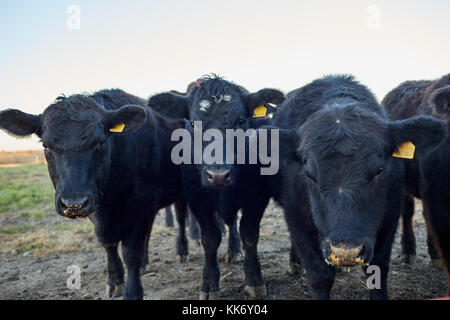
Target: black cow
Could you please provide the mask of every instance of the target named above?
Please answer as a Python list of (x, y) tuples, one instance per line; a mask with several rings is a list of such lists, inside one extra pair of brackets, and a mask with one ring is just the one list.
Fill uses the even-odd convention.
[(400, 213), (404, 169), (400, 160), (392, 156), (398, 146), (407, 141), (413, 141), (418, 153), (441, 140), (445, 134), (445, 126), (441, 121), (425, 116), (394, 122), (389, 121), (385, 111), (366, 87), (358, 83), (351, 75), (333, 75), (324, 77), (290, 93), (273, 118), (273, 125), (282, 129), (280, 144), (281, 151), (280, 174), (273, 181), (273, 194), (284, 210), (296, 260), (304, 266), (313, 297), (317, 299), (329, 299), (337, 267), (378, 265), (381, 275), (380, 288), (371, 289), (371, 298), (387, 298), (387, 276), (392, 245)]
[[(416, 260), (416, 244), (413, 225), (413, 216), (415, 212), (415, 208), (414, 197), (421, 199), (420, 190), (420, 177), (419, 162), (417, 158), (404, 161), (406, 170), (402, 213), (402, 231), (401, 240), (402, 250), (401, 248), (402, 261), (406, 263), (414, 263)], [(390, 92), (386, 95), (382, 102), (386, 109), (390, 118), (394, 120), (406, 119), (419, 114), (424, 114), (422, 105), (422, 101), (425, 101), (424, 97), (430, 93), (426, 93), (433, 81), (406, 81)], [(434, 245), (430, 232), (427, 232), (427, 240), (428, 252), (433, 264), (439, 264), (439, 255)], [(424, 212), (427, 209), (423, 208)], [(426, 216), (426, 211), (423, 215)]]
[[(224, 161), (208, 163), (203, 161), (199, 164), (183, 164), (182, 171), (184, 193), (189, 206), (200, 224), (201, 238), (205, 253), (205, 263), (200, 294), (200, 299), (213, 299), (218, 297), (220, 272), (217, 257), (217, 250), (221, 241), (221, 233), (214, 212), (218, 213), (228, 226), (235, 224), (238, 210), (243, 209), (239, 230), (245, 253), (244, 264), (246, 292), (252, 297), (265, 295), (266, 291), (257, 255), (257, 245), (259, 237), (259, 224), (270, 197), (268, 189), (265, 185), (265, 176), (260, 175), (256, 165), (228, 164)], [(186, 96), (175, 95), (168, 92), (156, 95), (149, 99), (148, 105), (163, 114), (174, 118), (191, 119), (186, 128), (191, 133), (200, 131), (196, 121), (200, 121), (204, 130), (215, 128), (224, 134), (226, 129), (243, 129), (254, 128), (268, 121), (253, 118), (255, 109), (263, 105), (267, 108), (272, 107), (268, 104), (279, 104), (284, 100), (284, 96), (280, 91), (272, 89), (263, 89), (255, 93), (250, 93), (242, 87), (213, 75), (204, 77)], [(231, 254), (239, 251), (231, 245)], [(239, 239), (234, 239), (235, 244), (240, 243)], [(195, 147), (191, 156), (195, 157)], [(228, 150), (223, 153), (224, 160)], [(206, 149), (204, 143), (201, 152)], [(223, 144), (227, 143), (224, 137)], [(233, 154), (235, 160), (237, 155)]]
[[(179, 214), (174, 205), (176, 218), (179, 226), (177, 240), (177, 254), (181, 263), (188, 261), (188, 242), (185, 234), (186, 218), (189, 226), (189, 233), (190, 237), (195, 243), (200, 242), (200, 228), (197, 221), (194, 216), (193, 216), (189, 207), (187, 207), (187, 215)], [(172, 207), (168, 205), (165, 209), (165, 223), (167, 227), (174, 227)], [(175, 90), (171, 90), (170, 93), (181, 96), (186, 96), (192, 88), (196, 87), (203, 80), (199, 79), (190, 83), (184, 93)], [(230, 230), (230, 233), (233, 233), (233, 236), (229, 238), (231, 243), (238, 238), (237, 227), (237, 223), (235, 223)], [(229, 254), (226, 260), (233, 261), (239, 260), (239, 254)], [(223, 219), (218, 217), (222, 234), (225, 234), (226, 231)], [(229, 247), (236, 247), (240, 250), (240, 244), (237, 246), (233, 244)]]
[[(427, 154), (415, 161), (408, 160), (408, 167), (411, 173), (410, 178), (406, 179), (405, 189), (411, 194), (417, 197), (422, 197), (423, 201), (424, 215), (428, 229), (428, 239), (429, 251), (432, 258), (438, 258), (432, 240), (437, 244), (437, 250), (440, 254), (445, 268), (449, 277), (448, 294), (450, 295), (450, 164), (450, 137), (448, 133), (450, 126), (450, 73), (437, 80), (431, 81), (408, 81), (403, 83), (386, 96), (383, 102), (393, 118), (403, 119), (422, 114), (432, 115), (447, 122), (447, 136), (442, 143), (431, 149)], [(406, 222), (408, 229), (403, 231), (404, 247), (408, 254), (415, 254), (415, 242), (411, 222)], [(413, 208), (408, 206), (409, 210), (403, 215), (404, 221), (412, 220)]]
[(185, 122), (165, 118), (145, 106), (145, 101), (120, 90), (103, 90), (90, 95), (78, 94), (67, 97), (60, 97), (39, 115), (34, 115), (11, 109), (0, 112), (0, 128), (13, 135), (19, 137), (35, 134), (40, 137), (44, 148), (50, 176), (55, 188), (55, 204), (57, 213), (67, 218), (79, 218), (88, 217), (94, 224), (97, 237), (106, 250), (108, 263), (108, 273), (107, 296), (121, 296), (124, 279), (124, 270), (117, 249), (120, 241), (122, 245), (122, 254), (127, 270), (127, 277), (123, 295), (123, 299), (143, 299), (143, 290), (140, 279), (141, 267), (148, 263), (147, 248), (153, 221), (159, 209), (175, 202), (185, 203), (182, 196), (180, 168), (172, 163), (170, 156), (173, 143), (170, 138), (173, 130), (185, 126)]

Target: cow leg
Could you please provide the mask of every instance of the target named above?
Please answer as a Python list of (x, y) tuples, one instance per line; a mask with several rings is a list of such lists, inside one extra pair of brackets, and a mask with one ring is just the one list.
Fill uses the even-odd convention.
[(165, 208), (165, 221), (166, 227), (169, 227), (173, 228), (174, 226), (174, 220), (172, 210), (170, 205), (166, 207)]
[(141, 267), (144, 255), (145, 240), (146, 236), (144, 232), (137, 232), (134, 236), (123, 240), (122, 243), (122, 254), (125, 264), (127, 268), (127, 276), (123, 298), (127, 300), (143, 300), (143, 290), (140, 277), (141, 277)]
[(150, 239), (151, 235), (152, 227), (156, 213), (150, 214), (151, 215), (146, 214), (146, 219), (137, 224), (134, 225), (134, 229), (127, 233), (127, 237), (122, 240), (122, 256), (127, 269), (127, 276), (123, 298), (127, 300), (143, 300), (143, 290), (141, 282), (141, 268), (144, 261), (146, 243)]
[(304, 235), (296, 234), (295, 237), (296, 247), (295, 245), (296, 255), (303, 261), (305, 261), (304, 266), (306, 273), (306, 277), (314, 300), (330, 300), (331, 290), (334, 283), (336, 272), (335, 268), (326, 264), (323, 258), (319, 242), (316, 235), (309, 239), (307, 239)]
[(264, 298), (267, 294), (267, 290), (262, 275), (261, 268), (257, 253), (257, 246), (259, 239), (260, 223), (269, 199), (262, 199), (251, 203), (251, 205), (242, 209), (242, 216), (240, 224), (240, 233), (244, 249), (245, 256), (244, 259), (245, 287), (246, 292), (250, 298)]
[(197, 243), (200, 247), (200, 237), (201, 239), (200, 232), (200, 228), (196, 218), (195, 217), (192, 213), (188, 205), (187, 209), (188, 213), (189, 225), (189, 233), (191, 240), (195, 240), (193, 241), (196, 245)]
[[(402, 200), (403, 195), (402, 188), (397, 181), (393, 181), (390, 183), (386, 194), (388, 198), (386, 209), (383, 220), (380, 227), (377, 232), (377, 236), (374, 249), (374, 254), (372, 259), (370, 265), (379, 267), (380, 275), (378, 284), (381, 285), (377, 288), (376, 286), (370, 290), (370, 299), (375, 300), (384, 300), (388, 299), (387, 284), (387, 280), (390, 264), (391, 253), (396, 231), (402, 210), (402, 204), (404, 203)], [(372, 276), (372, 274), (366, 274), (368, 276)], [(366, 271), (367, 267), (362, 268)]]
[(218, 222), (213, 212), (208, 210), (200, 210), (196, 211), (192, 207), (192, 212), (196, 218), (200, 226), (201, 232), (201, 240), (205, 256), (205, 262), (203, 270), (202, 283), (200, 293), (200, 300), (213, 300), (219, 298), (219, 287), (220, 271), (217, 256), (217, 251), (221, 241), (222, 236)]
[(178, 234), (176, 244), (176, 250), (178, 258), (180, 263), (184, 263), (188, 261), (188, 241), (186, 235), (186, 231), (187, 205), (184, 200), (180, 200), (175, 202), (175, 206), (176, 218), (179, 226), (178, 230)]
[(241, 261), (242, 259), (241, 241), (237, 227), (237, 210), (236, 212), (230, 213), (225, 214), (223, 219), (218, 215), (217, 217), (220, 225), (220, 222), (224, 223), (225, 222), (228, 226), (229, 230), (228, 243), (228, 249), (226, 259), (225, 259), (227, 263), (235, 263)]
[(446, 202), (436, 197), (436, 194), (439, 195), (435, 190), (430, 190), (430, 193), (434, 193), (429, 195), (429, 201), (424, 201), (424, 205), (427, 209), (426, 214), (427, 212), (426, 218), (429, 225), (438, 250), (442, 258), (443, 265), (448, 277), (448, 282), (447, 295), (450, 296), (450, 198)]
[(150, 236), (151, 231), (149, 231), (145, 239), (144, 246), (144, 258), (143, 260), (141, 273), (143, 274), (146, 273), (146, 267), (149, 263), (148, 251)]
[(379, 283), (379, 287), (374, 286), (373, 288), (369, 288), (370, 290), (370, 299), (375, 300), (388, 300), (387, 285), (387, 278), (389, 270), (390, 258), (391, 251), (394, 238), (395, 234), (395, 229), (390, 230), (382, 228), (386, 233), (379, 232), (378, 235), (375, 247), (375, 253), (373, 258), (369, 265), (379, 267), (374, 271), (379, 273), (372, 274), (367, 272), (367, 266), (363, 268), (363, 269), (367, 276), (375, 276), (375, 284)]
[(224, 220), (220, 217), (220, 216), (216, 211), (216, 216), (218, 220), (220, 229), (223, 236), (226, 234), (226, 229)]
[(106, 289), (106, 294), (105, 294), (107, 298), (113, 298), (121, 296), (123, 294), (124, 278), (124, 271), (121, 259), (120, 259), (117, 248), (119, 243), (115, 243), (113, 244), (105, 244), (104, 247), (106, 251), (107, 255), (107, 267), (108, 279)]
[(402, 261), (406, 263), (414, 263), (416, 260), (416, 241), (414, 233), (413, 221), (414, 209), (415, 211), (414, 198), (410, 195), (405, 193), (403, 196), (402, 222), (402, 232), (401, 241), (402, 247), (401, 251)]
[[(439, 253), (435, 245), (434, 238), (433, 240), (432, 234), (432, 230), (430, 230), (430, 228), (429, 223), (426, 223), (427, 229), (427, 246), (429, 255), (431, 259), (433, 265), (437, 267), (441, 267), (440, 258)], [(427, 208), (424, 204), (423, 209), (423, 213), (424, 217), (428, 216), (428, 213), (426, 212)]]
[(290, 234), (292, 247), (295, 252), (295, 256), (299, 258), (306, 272), (306, 277), (313, 299), (320, 300), (326, 300), (330, 299), (331, 290), (335, 280), (336, 270), (333, 266), (327, 265), (322, 255), (318, 233), (311, 216), (309, 207), (304, 206), (300, 208), (285, 208), (284, 212)]
[(336, 272), (335, 268), (327, 265), (322, 257), (321, 253), (320, 248), (313, 247), (309, 247), (304, 250), (304, 253), (299, 255), (303, 258), (309, 257), (312, 259), (305, 263), (306, 276), (312, 295), (313, 299), (318, 300), (329, 300), (331, 295), (331, 290), (334, 283)]
[(430, 232), (428, 232), (427, 237), (427, 243), (428, 251), (432, 264), (437, 267), (441, 267), (441, 265), (439, 253), (434, 243), (434, 241)]
[(154, 219), (155, 216), (153, 215), (152, 219), (151, 217), (151, 222), (149, 226), (148, 230), (146, 234), (144, 245), (144, 256), (142, 264), (141, 273), (141, 274), (145, 274), (146, 272), (146, 267), (149, 263), (149, 258), (148, 253), (149, 249), (149, 243), (151, 235), (152, 228)]
[(302, 271), (302, 267), (301, 262), (299, 258), (296, 253), (297, 250), (294, 247), (294, 243), (291, 243), (289, 262), (289, 268), (288, 273), (291, 275), (301, 275)]

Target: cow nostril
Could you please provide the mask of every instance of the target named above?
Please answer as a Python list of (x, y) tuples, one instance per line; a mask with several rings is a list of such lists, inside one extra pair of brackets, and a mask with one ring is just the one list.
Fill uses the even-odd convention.
[(325, 245), (325, 253), (326, 257), (330, 257), (332, 253), (331, 247), (331, 243), (330, 240), (326, 240)]
[(371, 251), (368, 245), (367, 244), (363, 244), (361, 247), (360, 253), (359, 253), (358, 257), (362, 259), (366, 262), (368, 262), (367, 259), (369, 258)]
[(205, 175), (208, 180), (213, 180), (213, 175), (207, 170), (205, 170)]
[(333, 246), (330, 240), (326, 240), (325, 243), (325, 245), (323, 249), (323, 253), (325, 258), (325, 262), (330, 265), (336, 264), (336, 256), (333, 251)]
[(61, 198), (61, 202), (63, 206), (67, 208), (71, 206), (70, 203), (70, 202), (63, 198)]
[(86, 196), (84, 196), (84, 197), (76, 199), (69, 199), (61, 198), (61, 202), (64, 207), (67, 208), (80, 208), (80, 209), (84, 207), (88, 204), (89, 198)]
[(84, 197), (81, 199), (80, 198), (79, 205), (82, 207), (86, 206), (86, 205), (88, 202), (88, 197), (86, 196)]
[(213, 169), (211, 170), (205, 170), (204, 173), (206, 179), (208, 183), (208, 184), (219, 185), (228, 185), (232, 180), (232, 173), (231, 175), (232, 170), (227, 170)]

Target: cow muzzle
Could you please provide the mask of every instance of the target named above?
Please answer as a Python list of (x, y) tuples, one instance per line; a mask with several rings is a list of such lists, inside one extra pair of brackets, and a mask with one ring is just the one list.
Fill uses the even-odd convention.
[(204, 172), (204, 177), (207, 184), (207, 185), (217, 187), (222, 187), (231, 185), (233, 181), (232, 173), (232, 169), (220, 169), (212, 168), (210, 169), (205, 169)]
[(338, 267), (348, 267), (364, 265), (368, 265), (368, 260), (371, 251), (368, 245), (364, 243), (355, 245), (343, 242), (339, 243), (334, 243), (329, 240), (325, 242), (326, 263)]
[(91, 212), (92, 205), (92, 201), (91, 197), (86, 195), (87, 196), (65, 196), (67, 197), (60, 196), (58, 200), (59, 209), (58, 212), (62, 216), (73, 219), (78, 218), (83, 218), (88, 216)]

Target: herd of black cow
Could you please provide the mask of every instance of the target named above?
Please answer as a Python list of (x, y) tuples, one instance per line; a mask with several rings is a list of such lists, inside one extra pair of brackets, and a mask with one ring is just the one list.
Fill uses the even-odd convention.
[[(56, 213), (69, 218), (88, 217), (94, 224), (97, 237), (107, 254), (107, 296), (128, 299), (143, 299), (141, 272), (148, 263), (148, 244), (155, 216), (160, 209), (174, 204), (179, 229), (177, 253), (183, 263), (188, 253), (185, 225), (188, 215), (198, 222), (205, 259), (199, 299), (218, 298), (220, 273), (217, 252), (222, 237), (221, 222), (229, 226), (228, 258), (234, 260), (244, 251), (245, 292), (251, 298), (263, 298), (267, 293), (257, 252), (260, 222), (271, 198), (283, 209), (291, 240), (290, 265), (293, 270), (304, 269), (314, 299), (329, 299), (337, 268), (342, 267), (376, 265), (381, 272), (381, 286), (370, 289), (371, 299), (388, 299), (387, 283), (392, 245), (400, 217), (403, 216), (402, 252), (406, 261), (415, 259), (415, 243), (411, 220), (414, 210), (413, 197), (422, 199), (428, 233), (430, 257), (441, 260), (448, 275), (450, 263), (450, 74), (434, 81), (407, 81), (392, 91), (379, 104), (368, 88), (346, 74), (325, 76), (285, 95), (279, 90), (266, 88), (253, 93), (238, 85), (214, 75), (203, 77), (190, 85), (186, 93), (172, 91), (155, 95), (145, 100), (117, 89), (59, 97), (38, 116), (11, 109), (0, 112), (0, 128), (19, 138), (35, 134), (42, 140), (50, 176), (55, 188)], [(172, 151), (177, 142), (172, 139), (173, 130), (182, 129), (193, 134), (199, 120), (204, 129), (255, 129), (247, 142), (259, 135), (262, 129), (277, 130), (279, 141), (271, 141), (279, 147), (279, 171), (273, 175), (261, 175), (260, 170), (265, 164), (216, 162), (212, 163), (176, 164), (172, 161)], [(242, 214), (238, 231), (237, 222), (239, 209)], [(122, 259), (126, 266), (127, 276), (125, 281)], [(118, 254), (119, 242), (122, 250), (122, 258)]]

